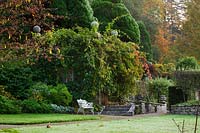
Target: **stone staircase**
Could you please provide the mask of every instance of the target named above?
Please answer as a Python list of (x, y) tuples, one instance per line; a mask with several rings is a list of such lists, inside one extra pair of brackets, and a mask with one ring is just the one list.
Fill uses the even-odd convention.
[(133, 116), (134, 115), (134, 111), (132, 111), (129, 109), (133, 106), (131, 105), (109, 105), (108, 107), (107, 105), (101, 114), (105, 115), (109, 115), (124, 116)]

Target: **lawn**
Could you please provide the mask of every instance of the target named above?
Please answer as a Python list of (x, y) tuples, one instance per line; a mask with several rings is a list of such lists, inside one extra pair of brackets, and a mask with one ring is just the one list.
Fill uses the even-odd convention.
[(63, 122), (74, 121), (91, 120), (95, 120), (100, 118), (98, 116), (86, 115), (78, 115), (60, 114), (11, 114), (6, 114), (8, 115), (1, 114), (0, 117), (0, 124), (13, 124), (17, 125), (26, 124), (35, 124), (53, 122)]
[[(61, 125), (54, 125), (50, 128), (46, 128), (46, 126), (34, 126), (21, 128), (17, 128), (10, 130), (6, 130), (8, 131), (12, 131), (16, 133), (67, 133), (118, 133), (178, 133), (178, 129), (177, 128), (172, 120), (173, 119), (175, 119), (178, 124), (181, 124), (182, 121), (185, 120), (185, 132), (183, 133), (193, 133), (195, 118), (194, 116), (182, 115), (163, 115), (161, 116), (157, 116), (139, 117), (127, 119), (117, 120), (106, 120), (108, 121), (103, 120), (84, 122), (80, 122)], [(198, 126), (199, 127), (200, 127), (200, 120)], [(197, 132), (200, 133), (200, 128)]]

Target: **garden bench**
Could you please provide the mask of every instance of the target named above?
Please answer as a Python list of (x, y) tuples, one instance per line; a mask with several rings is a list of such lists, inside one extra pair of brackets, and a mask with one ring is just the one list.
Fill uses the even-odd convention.
[(77, 114), (80, 112), (83, 112), (81, 113), (85, 114), (85, 110), (87, 110), (91, 111), (94, 116), (94, 110), (93, 103), (91, 102), (86, 102), (88, 101), (81, 99), (79, 99), (77, 100), (79, 107)]

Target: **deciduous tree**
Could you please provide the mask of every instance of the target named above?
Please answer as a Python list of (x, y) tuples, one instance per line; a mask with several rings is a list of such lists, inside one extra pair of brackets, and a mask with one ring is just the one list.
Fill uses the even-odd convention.
[(195, 56), (199, 61), (200, 59), (200, 51), (199, 53), (200, 47), (200, 38), (199, 34), (200, 30), (200, 19), (199, 21), (200, 15), (200, 10), (199, 12), (200, 5), (200, 1), (198, 0), (190, 0), (192, 1), (188, 3), (187, 16), (186, 21), (183, 25), (182, 37), (181, 35), (178, 42), (180, 47), (181, 47), (180, 51), (186, 55), (191, 56)]
[(46, 0), (40, 0), (30, 1), (28, 0), (24, 1), (18, 0), (14, 0), (16, 1), (8, 1), (0, 3), (0, 26), (1, 24), (0, 31), (0, 40), (1, 44), (5, 44), (11, 42), (19, 42), (23, 43), (26, 40), (31, 37), (31, 32), (33, 32), (33, 27), (37, 25), (41, 27), (41, 32), (43, 32), (46, 30), (50, 30), (53, 26), (54, 28), (54, 21), (57, 17), (52, 15), (49, 8), (48, 7), (50, 3)]

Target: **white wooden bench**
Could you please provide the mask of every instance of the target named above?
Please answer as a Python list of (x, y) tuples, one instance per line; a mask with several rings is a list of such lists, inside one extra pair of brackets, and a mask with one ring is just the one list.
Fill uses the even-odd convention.
[(91, 111), (94, 116), (94, 110), (93, 103), (91, 102), (86, 102), (88, 101), (81, 99), (79, 99), (77, 100), (79, 107), (77, 114), (80, 112), (83, 112), (81, 113), (85, 114), (85, 110), (87, 110)]

